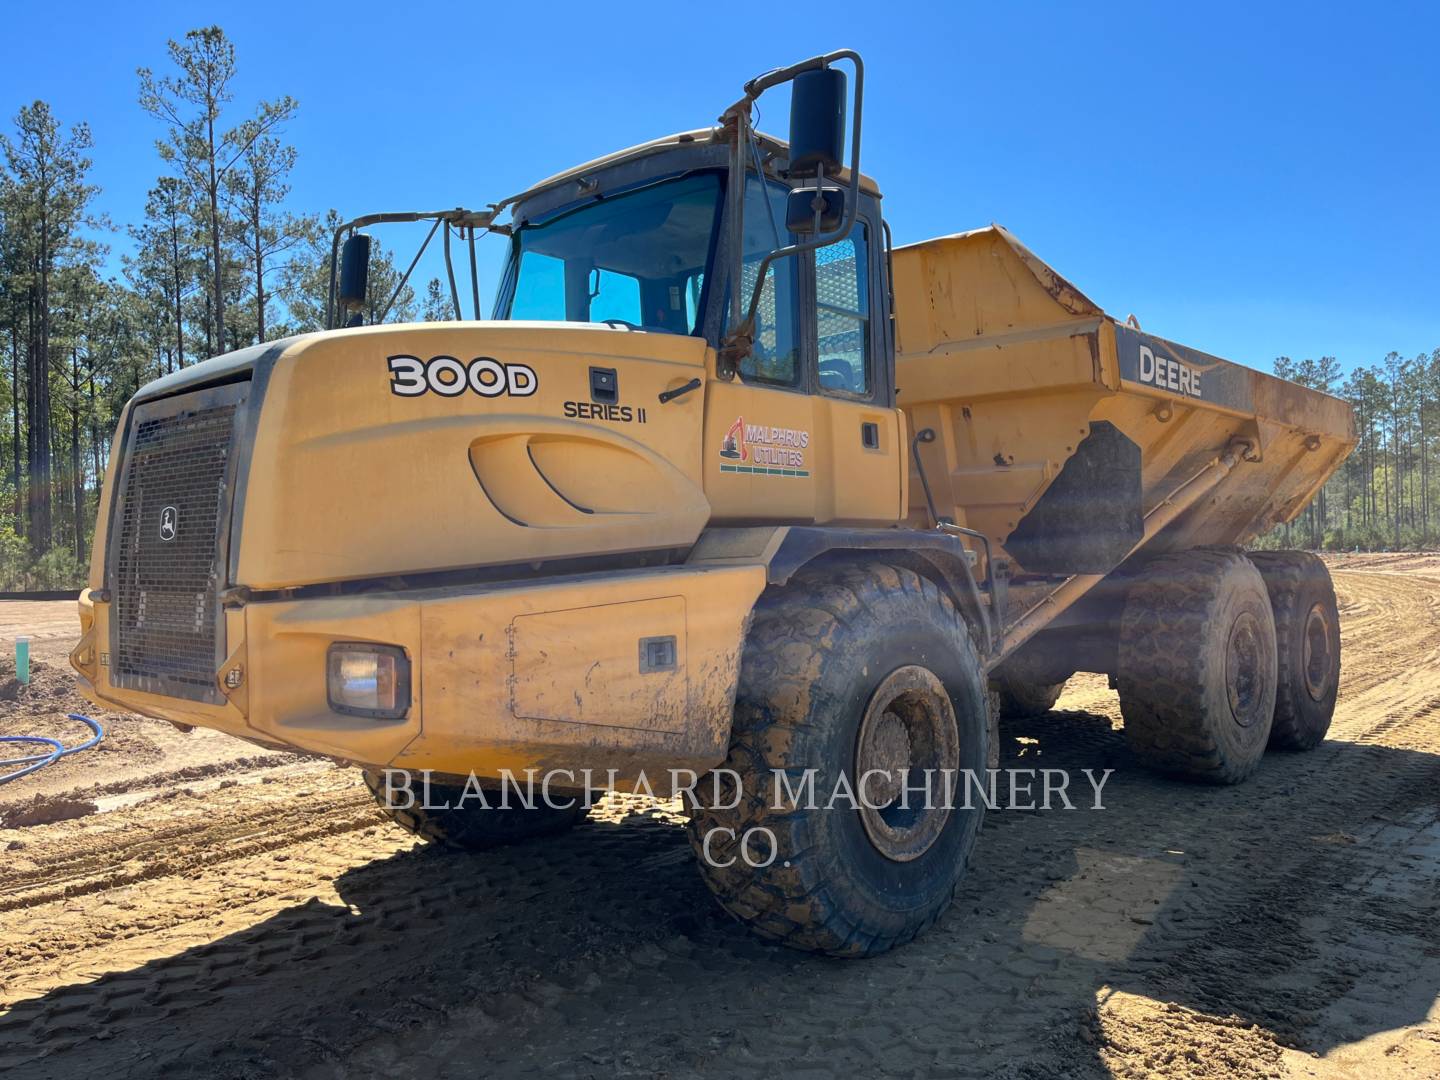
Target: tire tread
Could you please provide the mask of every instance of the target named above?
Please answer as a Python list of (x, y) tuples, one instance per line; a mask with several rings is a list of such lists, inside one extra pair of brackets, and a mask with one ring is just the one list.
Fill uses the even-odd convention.
[(1215, 718), (1207, 716), (1198, 688), (1205, 686), (1217, 655), (1196, 641), (1200, 628), (1223, 600), (1226, 581), (1237, 566), (1257, 575), (1243, 555), (1231, 550), (1193, 549), (1154, 558), (1129, 588), (1122, 617), (1117, 679), (1126, 739), (1133, 752), (1148, 768), (1214, 784), (1235, 784), (1247, 778), (1258, 765), (1259, 755), (1247, 760), (1229, 756), (1214, 730)]
[[(788, 756), (795, 734), (811, 726), (804, 720), (811, 681), (807, 674), (819, 671), (826, 645), (841, 631), (864, 635), (877, 605), (899, 601), (926, 606), (938, 614), (953, 647), (979, 668), (970, 628), (946, 595), (932, 581), (906, 568), (881, 563), (843, 564), (803, 569), (788, 586), (762, 595), (747, 640), (765, 642), (764, 649), (745, 649), (730, 749), (723, 765), (741, 776), (743, 789), (750, 793), (738, 809), (719, 813), (702, 805), (692, 810), (688, 830), (702, 876), (722, 907), (770, 941), (837, 956), (872, 956), (906, 943), (934, 923), (950, 905), (961, 872), (957, 872), (944, 898), (894, 932), (876, 932), (855, 920), (842, 883), (830, 874), (810, 840), (810, 817), (825, 810), (777, 812), (755, 792), (769, 792), (773, 771), (808, 767)], [(744, 829), (761, 824), (776, 833), (778, 849), (791, 852), (788, 866), (750, 867), (738, 858), (729, 866), (710, 865), (703, 856), (704, 837), (712, 828), (733, 828), (738, 839), (711, 846), (721, 862), (734, 855)]]

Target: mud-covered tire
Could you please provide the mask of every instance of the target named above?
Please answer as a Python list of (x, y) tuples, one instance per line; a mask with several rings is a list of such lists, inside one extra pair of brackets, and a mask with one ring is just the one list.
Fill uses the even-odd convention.
[[(489, 808), (480, 806), (473, 795), (461, 802), (464, 789), (431, 783), (427, 807), (421, 804), (420, 792), (414, 792), (413, 806), (400, 805), (408, 800), (399, 796), (387, 800), (385, 775), (367, 770), (363, 774), (365, 783), (382, 811), (400, 827), (429, 842), (467, 851), (483, 851), (539, 837), (554, 835), (568, 830), (584, 818), (587, 812), (582, 799), (576, 798), (574, 807), (553, 807), (538, 803), (532, 809), (516, 804), (519, 796), (512, 790), (509, 808), (497, 806), (501, 796), (498, 790), (485, 790), (484, 795)], [(567, 801), (557, 796), (556, 803)]]
[[(912, 939), (948, 908), (976, 841), (984, 807), (965, 810), (964, 770), (983, 771), (988, 762), (989, 710), (984, 676), (965, 621), (935, 583), (903, 568), (882, 564), (838, 564), (802, 570), (785, 588), (769, 591), (758, 602), (743, 654), (729, 753), (722, 769), (720, 799), (693, 808), (688, 829), (702, 876), (723, 907), (763, 937), (802, 949), (843, 956), (872, 956)], [(889, 807), (897, 831), (891, 836), (891, 820), (843, 802), (825, 808), (842, 775), (859, 794), (859, 773), (871, 765), (882, 727), (906, 732), (891, 775), (908, 768), (913, 779), (936, 761), (951, 760), (958, 772), (952, 801), (937, 776), (935, 805), (956, 807), (937, 816)], [(800, 786), (811, 776), (816, 798), (776, 798), (776, 771)], [(887, 795), (869, 786), (869, 801), (883, 803)]]
[(1066, 687), (1066, 680), (1048, 685), (1027, 681), (1003, 673), (991, 678), (991, 685), (998, 697), (999, 714), (1002, 719), (1020, 719), (1043, 715), (1053, 708)]
[(1323, 741), (1331, 723), (1337, 699), (1341, 663), (1338, 606), (1328, 569), (1319, 557), (1304, 551), (1252, 552), (1249, 557), (1262, 576), (1269, 594), (1276, 626), (1278, 669), (1275, 715), (1269, 741), (1270, 749), (1301, 751), (1313, 749)]
[(1277, 671), (1275, 627), (1268, 594), (1259, 572), (1243, 555), (1227, 551), (1193, 550), (1160, 557), (1149, 563), (1129, 587), (1122, 615), (1116, 679), (1127, 741), (1140, 762), (1158, 771), (1216, 784), (1235, 784), (1250, 776), (1264, 754), (1273, 722)]

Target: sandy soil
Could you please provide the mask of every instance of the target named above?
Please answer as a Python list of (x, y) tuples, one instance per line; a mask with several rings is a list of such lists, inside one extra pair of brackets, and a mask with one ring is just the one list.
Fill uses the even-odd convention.
[[(1346, 651), (1341, 702), (1330, 740), (1310, 755), (1272, 755), (1255, 779), (1236, 789), (1202, 789), (1154, 777), (1132, 764), (1120, 733), (1117, 701), (1101, 677), (1077, 676), (1054, 713), (1004, 730), (1007, 765), (1113, 769), (1104, 811), (994, 812), (987, 820), (976, 864), (951, 912), (919, 942), (870, 962), (835, 962), (761, 944), (717, 909), (696, 873), (673, 806), (613, 797), (572, 835), (485, 855), (459, 856), (422, 848), (381, 818), (352, 771), (138, 718), (108, 716), (112, 745), (0, 790), (0, 1070), (7, 1078), (104, 1077), (792, 1076), (1205, 1077), (1431, 1078), (1440, 1075), (1440, 556), (1343, 556), (1334, 560)], [(0, 604), (0, 644), (19, 627), (37, 634), (37, 685), (0, 702), (0, 731), (77, 730), (58, 716), (79, 705), (63, 674), (72, 605)]]

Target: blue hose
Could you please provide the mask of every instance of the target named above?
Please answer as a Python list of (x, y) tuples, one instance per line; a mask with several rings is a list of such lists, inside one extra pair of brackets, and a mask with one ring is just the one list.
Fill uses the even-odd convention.
[(90, 739), (82, 744), (67, 748), (62, 742), (52, 738), (26, 735), (16, 736), (0, 736), (0, 742), (39, 744), (46, 744), (50, 747), (48, 751), (17, 758), (0, 760), (0, 767), (20, 765), (24, 767), (0, 777), (0, 785), (25, 776), (57, 761), (64, 756), (93, 747), (102, 741), (104, 734), (100, 724), (83, 714), (67, 714), (69, 719), (87, 724), (94, 734)]

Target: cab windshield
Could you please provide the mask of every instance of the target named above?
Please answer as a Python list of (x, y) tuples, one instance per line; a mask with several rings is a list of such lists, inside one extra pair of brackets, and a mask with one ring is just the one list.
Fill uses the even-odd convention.
[(611, 323), (682, 334), (696, 334), (702, 318), (702, 295), (721, 204), (721, 179), (715, 172), (669, 179), (625, 193), (608, 196), (543, 221), (519, 227), (512, 238), (507, 287), (495, 316), (502, 319)]

